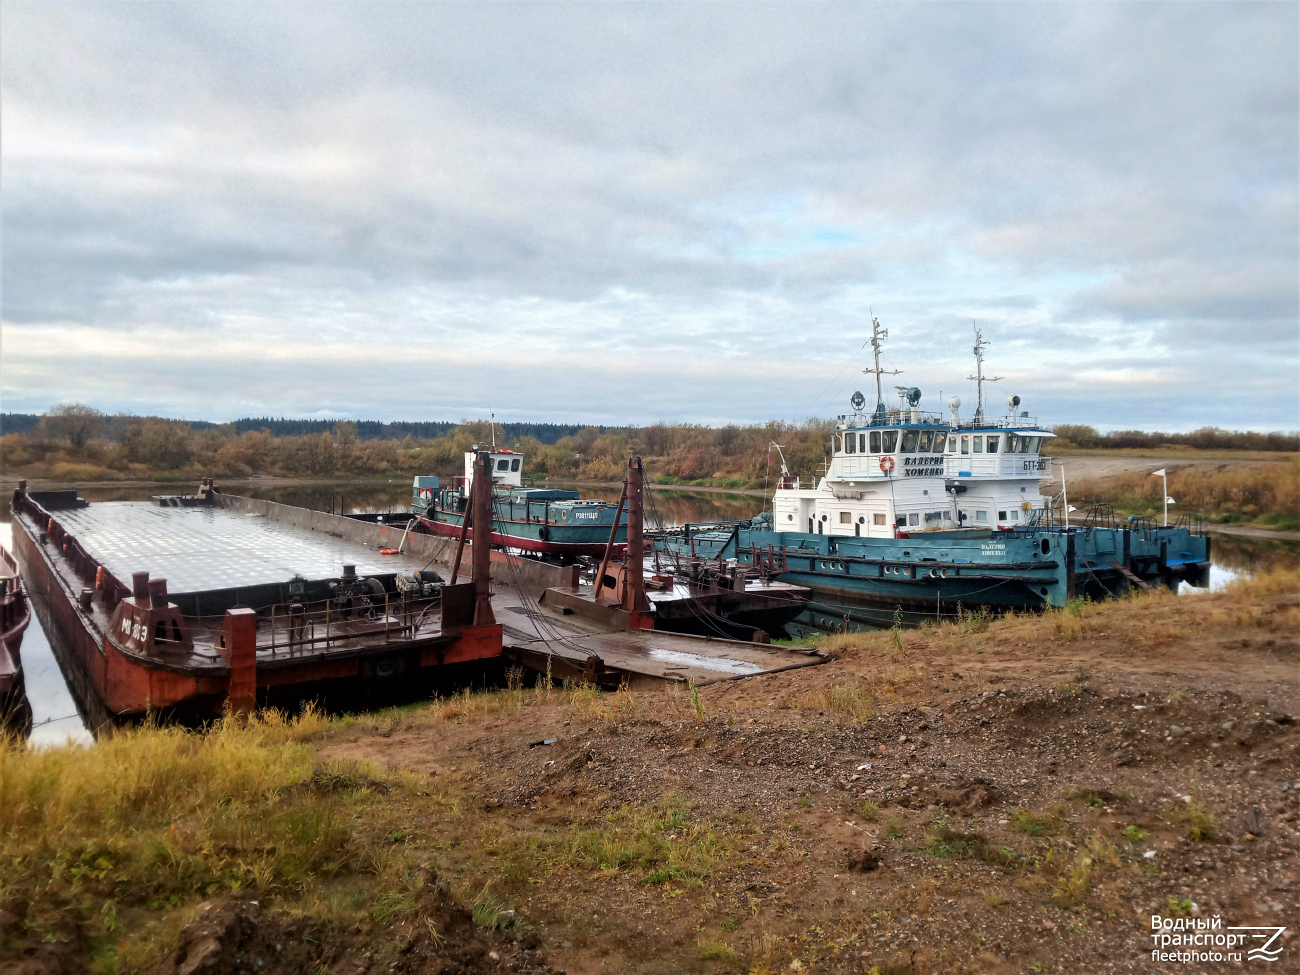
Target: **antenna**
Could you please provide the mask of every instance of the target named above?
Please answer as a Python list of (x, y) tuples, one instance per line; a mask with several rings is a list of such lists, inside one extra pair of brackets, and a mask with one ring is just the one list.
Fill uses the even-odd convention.
[(879, 320), (873, 314), (872, 321), (872, 336), (870, 342), (873, 349), (874, 366), (863, 370), (863, 374), (875, 374), (878, 398), (877, 411), (884, 412), (882, 375), (900, 375), (901, 370), (886, 371), (882, 369), (880, 362), (880, 354), (882, 346), (888, 335), (887, 330), (881, 326)]
[(1000, 381), (1002, 377), (984, 377), (983, 372), (984, 349), (989, 345), (983, 340), (981, 332), (973, 320), (972, 324), (975, 336), (974, 354), (977, 368), (976, 375), (967, 377), (977, 381), (977, 405), (975, 415), (975, 421), (982, 421), (984, 401), (982, 388), (984, 382), (991, 382)]
[(490, 414), (492, 450), (496, 451), (495, 432), (494, 411)]

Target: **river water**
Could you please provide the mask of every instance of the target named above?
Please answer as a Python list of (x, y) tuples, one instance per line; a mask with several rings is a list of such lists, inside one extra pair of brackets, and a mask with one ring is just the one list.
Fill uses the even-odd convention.
[[(22, 645), (23, 668), (34, 724), (30, 742), (37, 747), (93, 742), (35, 613)], [(353, 514), (408, 511), (411, 487), (408, 478), (398, 480), (284, 484), (249, 482), (228, 482), (226, 492), (324, 511)], [(647, 527), (669, 527), (718, 521), (749, 519), (771, 506), (768, 498), (751, 495), (673, 491), (653, 489), (647, 503)], [(1214, 534), (1209, 592), (1219, 590), (1233, 581), (1260, 572), (1300, 566), (1300, 546), (1296, 543)], [(179, 493), (178, 485), (82, 488), (79, 495), (89, 501), (149, 500), (153, 495)], [(0, 544), (12, 551), (10, 503), (7, 492), (0, 504)], [(620, 493), (618, 488), (582, 487), (582, 496), (616, 502)], [(1191, 594), (1206, 592), (1183, 585), (1182, 591)]]

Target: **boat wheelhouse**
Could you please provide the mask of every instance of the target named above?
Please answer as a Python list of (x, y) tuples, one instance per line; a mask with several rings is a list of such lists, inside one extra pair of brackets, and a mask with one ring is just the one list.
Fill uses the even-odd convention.
[(1056, 436), (1020, 407), (1021, 397), (1012, 394), (1006, 398), (1007, 412), (1003, 417), (986, 415), (983, 384), (1001, 378), (984, 376), (983, 352), (987, 345), (977, 328), (974, 349), (976, 368), (977, 400), (973, 417), (963, 420), (959, 415), (961, 399), (954, 395), (947, 400), (951, 413), (944, 460), (945, 491), (952, 497), (961, 526), (1009, 530), (1040, 521), (1051, 500), (1041, 495), (1039, 480), (1051, 477), (1051, 458), (1043, 455), (1043, 448)]
[(887, 373), (880, 366), (880, 349), (888, 333), (873, 319), (874, 367), (864, 371), (876, 375), (877, 405), (869, 415), (863, 412), (866, 402), (862, 392), (855, 392), (850, 402), (855, 412), (838, 417), (832, 440), (832, 452), (825, 474), (807, 489), (789, 473), (782, 455), (782, 475), (773, 499), (773, 531), (876, 538), (893, 538), (908, 532), (959, 528), (958, 509), (944, 491), (948, 426), (938, 414), (920, 411), (921, 389), (898, 386), (899, 406), (890, 408), (885, 405), (881, 377)]
[(774, 531), (861, 537), (894, 538), (901, 532), (958, 528), (957, 511), (944, 491), (945, 451), (948, 428), (939, 417), (916, 409), (921, 393), (915, 388), (904, 391), (911, 398), (911, 408), (879, 409), (868, 416), (861, 411), (862, 393), (854, 394), (855, 414), (839, 417), (833, 437), (829, 467), (813, 488), (803, 488), (799, 480), (784, 473), (773, 498), (773, 525)]

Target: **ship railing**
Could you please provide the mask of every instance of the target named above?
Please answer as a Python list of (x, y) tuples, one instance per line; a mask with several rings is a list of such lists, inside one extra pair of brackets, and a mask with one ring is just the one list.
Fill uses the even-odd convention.
[(15, 512), (26, 516), (36, 522), (40, 540), (62, 551), (67, 561), (83, 584), (100, 590), (104, 593), (106, 605), (110, 611), (120, 601), (130, 595), (130, 589), (124, 585), (104, 566), (88, 553), (77, 538), (63, 527), (56, 517), (24, 493), (15, 492), (13, 502)]
[(956, 430), (1003, 429), (1025, 428), (1036, 429), (1044, 429), (1036, 417), (1026, 416), (1003, 415), (994, 417), (984, 416), (977, 420), (973, 418), (959, 420), (955, 426)]
[(431, 616), (431, 611), (441, 605), (440, 595), (409, 598), (404, 594), (395, 595), (385, 592), (381, 602), (378, 595), (338, 596), (316, 601), (273, 604), (267, 616), (269, 643), (259, 642), (259, 648), (293, 653), (382, 638), (383, 643), (412, 640), (425, 627), (440, 626), (440, 616)]
[(901, 409), (894, 407), (886, 409), (882, 420), (876, 411), (867, 412), (863, 411), (860, 423), (856, 414), (842, 414), (837, 417), (838, 423), (845, 425), (841, 428), (857, 430), (890, 426), (908, 425), (949, 426), (950, 424), (941, 413), (916, 409)]
[(1092, 527), (1113, 529), (1119, 527), (1115, 513), (1112, 505), (1105, 502), (1093, 502), (1086, 507), (1078, 519), (1078, 524), (1087, 527)]
[(1206, 520), (1199, 514), (1183, 512), (1177, 517), (1171, 527), (1186, 529), (1192, 536), (1205, 536), (1208, 530)]

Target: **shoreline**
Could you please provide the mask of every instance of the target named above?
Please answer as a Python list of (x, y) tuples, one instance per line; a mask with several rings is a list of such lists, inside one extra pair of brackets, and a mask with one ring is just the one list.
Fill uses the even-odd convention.
[[(310, 478), (272, 476), (227, 479), (218, 483), (237, 487), (280, 488), (339, 485), (367, 486), (376, 487), (389, 484), (405, 483), (406, 474), (399, 479), (382, 477)], [(70, 481), (61, 479), (40, 478), (28, 480), (29, 489), (36, 490), (65, 488), (72, 486), (82, 489), (99, 490), (153, 488), (176, 488), (180, 482), (173, 480)], [(1226, 524), (1206, 523), (1205, 530), (1212, 533), (1248, 538), (1288, 542), (1300, 542), (1300, 531), (1284, 530), (1249, 524)], [(651, 493), (663, 491), (691, 494), (710, 494), (768, 498), (772, 490), (672, 484), (652, 484)], [(567, 486), (619, 490), (622, 482), (593, 481), (562, 479), (536, 481), (542, 486)], [(0, 490), (8, 492), (17, 487), (19, 478), (4, 476), (0, 478)]]

